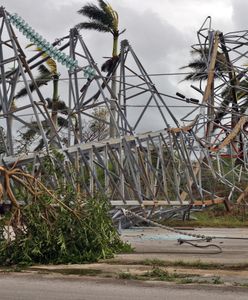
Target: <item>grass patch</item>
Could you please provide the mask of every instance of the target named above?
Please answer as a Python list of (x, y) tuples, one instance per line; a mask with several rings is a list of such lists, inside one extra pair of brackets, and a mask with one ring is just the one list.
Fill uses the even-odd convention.
[(207, 263), (200, 261), (202, 260), (198, 260), (191, 262), (184, 261), (182, 260), (172, 261), (168, 261), (156, 259), (145, 259), (147, 260), (139, 261), (107, 261), (105, 263), (121, 265), (144, 265), (156, 267), (173, 267), (190, 268), (194, 269), (211, 270), (216, 270), (214, 269), (223, 270), (248, 270), (248, 263), (238, 264), (227, 264), (229, 265), (214, 263)]
[(194, 269), (211, 270), (219, 269), (220, 270), (247, 270), (248, 268), (248, 263), (240, 264), (229, 264), (229, 265), (214, 263), (206, 263), (199, 260), (191, 262), (184, 261), (180, 260), (169, 262), (171, 261), (165, 261), (157, 259), (153, 259), (153, 260), (146, 259), (146, 260), (138, 263), (144, 265), (156, 266), (173, 267), (190, 268)]
[(170, 273), (166, 270), (164, 270), (158, 267), (154, 267), (152, 271), (148, 271), (143, 275), (142, 276), (146, 278), (153, 279), (161, 281), (175, 281), (176, 278), (178, 278), (178, 274), (174, 273)]
[(248, 283), (242, 283), (234, 282), (234, 286), (236, 286), (241, 287), (248, 288)]
[(138, 279), (138, 276), (132, 274), (128, 272), (122, 272), (118, 274), (118, 277), (119, 279), (132, 280)]
[(183, 278), (177, 283), (184, 284), (191, 284), (196, 282), (191, 278)]
[(223, 204), (215, 205), (203, 211), (197, 212), (191, 212), (192, 219), (183, 221), (175, 219), (165, 220), (161, 224), (176, 227), (184, 226), (199, 227), (225, 227), (229, 228), (246, 227), (248, 226), (248, 213), (241, 207), (237, 206), (233, 207), (232, 211), (228, 212), (225, 208)]
[(1, 267), (0, 272), (1, 273), (5, 273), (18, 272), (22, 272), (26, 269), (19, 266), (13, 266), (11, 267)]
[(215, 284), (223, 284), (223, 282), (220, 277), (221, 276), (214, 276), (216, 277), (212, 278), (212, 283)]
[(198, 275), (193, 274), (182, 274), (174, 273), (176, 272), (171, 273), (166, 270), (162, 269), (158, 267), (154, 267), (151, 271), (148, 271), (142, 274), (136, 275), (132, 274), (129, 272), (123, 272), (118, 274), (118, 278), (120, 279), (133, 280), (149, 280), (174, 282), (181, 283), (182, 278), (186, 281), (189, 280), (187, 281), (194, 280), (189, 278), (190, 277), (198, 277)]
[[(168, 261), (164, 261), (157, 259), (150, 260), (148, 259), (144, 261), (141, 263), (145, 265), (156, 266), (167, 266), (187, 268), (200, 269), (222, 269), (229, 266), (213, 263), (206, 263), (199, 260), (192, 262), (187, 262), (180, 260), (174, 261), (172, 262)], [(248, 268), (248, 263), (247, 266)]]

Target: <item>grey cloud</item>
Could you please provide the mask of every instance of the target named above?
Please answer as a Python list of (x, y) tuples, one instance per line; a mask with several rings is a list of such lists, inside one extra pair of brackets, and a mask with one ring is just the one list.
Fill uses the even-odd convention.
[(183, 46), (184, 42), (184, 36), (174, 27), (168, 23), (160, 18), (157, 14), (150, 11), (146, 11), (142, 13), (139, 13), (129, 8), (120, 7), (119, 9), (121, 13), (120, 17), (122, 26), (127, 29), (125, 36), (135, 48), (141, 57), (151, 65), (158, 63), (166, 64), (166, 56), (170, 53), (178, 50)]
[[(163, 19), (157, 14), (148, 10), (141, 12), (134, 10), (121, 4), (125, 2), (112, 3), (112, 6), (119, 12), (121, 28), (126, 28), (127, 30), (121, 37), (121, 39), (128, 39), (147, 72), (152, 73), (160, 73), (178, 71), (180, 66), (187, 64), (189, 49), (186, 45), (190, 44), (189, 40), (194, 37), (194, 33), (187, 34), (183, 33)], [(16, 12), (20, 15), (32, 26), (46, 38), (50, 41), (68, 34), (69, 29), (82, 20), (82, 17), (75, 12), (88, 1), (75, 2), (61, 4), (61, 1), (49, 0), (36, 1), (30, 0), (23, 0), (19, 1), (13, 0), (2, 0), (2, 3), (9, 12)], [(89, 31), (83, 31), (82, 35), (88, 47), (96, 61), (101, 65), (104, 60), (103, 56), (111, 56), (111, 35)], [(152, 79), (160, 90), (169, 94), (175, 95), (178, 83), (181, 78), (176, 77), (172, 78), (164, 77), (154, 77)], [(168, 105), (174, 102), (167, 99)], [(88, 2), (95, 2), (93, 0)]]
[[(185, 36), (174, 27), (151, 11), (147, 11), (140, 13), (127, 7), (121, 6), (120, 2), (112, 5), (119, 13), (122, 28), (127, 28), (126, 34), (121, 37), (127, 38), (143, 61), (154, 70), (165, 70), (170, 64), (167, 58), (171, 53), (175, 56), (180, 53), (185, 43)], [(2, 5), (11, 12), (16, 12), (22, 16), (33, 27), (51, 41), (68, 33), (69, 29), (82, 20), (81, 16), (77, 14), (77, 10), (87, 2), (72, 1), (71, 3), (62, 1), (46, 0), (39, 1), (27, 0), (18, 1), (14, 0), (2, 0)], [(93, 54), (95, 52), (97, 57), (111, 55), (111, 37), (107, 34), (101, 34), (94, 32), (81, 32)], [(178, 66), (180, 66), (180, 61), (183, 55), (178, 55)]]
[(1, 0), (2, 4), (9, 12), (13, 13), (17, 13), (25, 19), (31, 26), (42, 34), (46, 37), (50, 39), (54, 39), (65, 35), (70, 31), (68, 30), (80, 21), (80, 16), (78, 16), (76, 12), (80, 7), (80, 5), (75, 5), (75, 3), (69, 4), (62, 4), (57, 1), (47, 0), (38, 1), (28, 0), (17, 1), (15, 0)]
[(234, 29), (237, 30), (243, 30), (248, 28), (247, 18), (248, 6), (248, 2), (243, 0), (232, 0), (233, 12), (233, 17)]

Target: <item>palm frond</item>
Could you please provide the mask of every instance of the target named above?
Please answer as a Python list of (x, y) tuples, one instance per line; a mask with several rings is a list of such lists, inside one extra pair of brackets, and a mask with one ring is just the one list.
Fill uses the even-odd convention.
[[(48, 82), (52, 80), (52, 75), (50, 71), (44, 65), (40, 65), (38, 68), (39, 72), (39, 76), (35, 78), (35, 83), (33, 82), (29, 84), (29, 88), (32, 93), (35, 89), (35, 85), (39, 86), (38, 87), (38, 88), (44, 85), (47, 85)], [(24, 87), (16, 94), (14, 98), (19, 99), (17, 98), (21, 98), (27, 95), (28, 94), (27, 89), (28, 88)]]
[(214, 121), (214, 122), (218, 124), (225, 115), (227, 115), (229, 106), (233, 103), (233, 99), (232, 90), (233, 88), (240, 87), (234, 91), (236, 91), (236, 99), (239, 101), (243, 101), (243, 102), (240, 106), (239, 104), (240, 112), (241, 114), (245, 112), (245, 111), (248, 106), (248, 82), (245, 76), (245, 79), (244, 77), (247, 71), (242, 72), (244, 73), (239, 74), (236, 78), (237, 82), (237, 86), (231, 86), (229, 85), (224, 88), (221, 93), (221, 96), (223, 99), (220, 105)]
[(48, 58), (46, 62), (46, 63), (49, 67), (50, 68), (50, 72), (54, 74), (57, 74), (58, 70), (57, 69), (57, 65), (54, 59), (50, 58)]
[(110, 7), (112, 6), (108, 4), (106, 7), (106, 14), (110, 16), (111, 16), (112, 22), (111, 21), (112, 25), (111, 23), (112, 26), (111, 26), (114, 32), (118, 35), (118, 26), (119, 20), (118, 13), (112, 9), (114, 8)]
[[(46, 63), (50, 69), (50, 72), (54, 74), (57, 74), (57, 66), (56, 61), (51, 58), (48, 58), (46, 62)], [(42, 50), (42, 48), (36, 46), (34, 50), (33, 51), (39, 52), (43, 52), (42, 55), (43, 58), (47, 58), (48, 57), (47, 53)], [(35, 44), (33, 43), (28, 44), (25, 48), (29, 48), (33, 46), (35, 46)]]
[(38, 125), (37, 128), (33, 128), (35, 127), (27, 129), (23, 134), (22, 132), (22, 139), (26, 141), (29, 141), (33, 139), (38, 131)]
[[(236, 78), (237, 86), (241, 89), (236, 90), (237, 100), (241, 100), (242, 98), (247, 96), (248, 94), (248, 80), (246, 74), (248, 71), (248, 69), (246, 69), (241, 72), (241, 73), (236, 76)], [(223, 90), (221, 94), (222, 98), (226, 98), (230, 93), (232, 87), (228, 85)]]
[(185, 77), (182, 81), (189, 81), (189, 80), (193, 81), (206, 80), (208, 78), (208, 74), (205, 72), (192, 72), (190, 73), (186, 76)]
[(76, 25), (77, 30), (78, 29), (86, 29), (95, 30), (101, 32), (111, 32), (110, 28), (106, 26), (96, 22), (83, 22)]
[(52, 99), (51, 98), (47, 98), (45, 99), (47, 103), (47, 107), (48, 109), (52, 109)]
[(64, 114), (68, 114), (68, 107), (64, 101), (60, 100), (58, 100), (57, 103), (57, 108), (60, 113)]
[(32, 122), (28, 124), (28, 129), (27, 129), (23, 132), (21, 134), (21, 138), (25, 141), (27, 142), (33, 139), (34, 139), (35, 135), (39, 132), (39, 127), (37, 122), (35, 121)]
[(228, 108), (231, 103), (232, 99), (229, 97), (227, 98), (225, 98), (222, 102), (216, 114), (214, 121), (214, 123), (219, 124), (224, 116), (228, 113)]
[[(26, 49), (31, 47), (36, 45), (34, 43), (30, 43), (28, 44), (27, 44), (25, 48), (26, 48)], [(41, 49), (38, 51), (42, 51), (42, 49), (37, 47), (37, 49)]]
[(105, 1), (101, 0), (98, 0), (99, 6), (102, 10), (106, 12), (108, 5)]
[(241, 80), (238, 85), (239, 87), (239, 88), (236, 93), (237, 95), (237, 99), (240, 100), (244, 98), (247, 98), (248, 96), (248, 82), (247, 78), (245, 78)]
[(95, 5), (91, 4), (88, 4), (81, 8), (78, 12), (80, 14), (87, 17), (92, 20), (102, 24), (108, 27), (112, 27), (113, 21), (113, 19), (112, 14), (99, 8)]
[(114, 56), (116, 57), (113, 57), (109, 59), (106, 61), (105, 62), (101, 67), (101, 70), (104, 72), (112, 72), (119, 60), (119, 56)]
[[(221, 95), (223, 99), (221, 103), (215, 118), (215, 123), (219, 124), (221, 120), (228, 112), (228, 107), (233, 103), (233, 99), (232, 90), (233, 87), (229, 86), (223, 90), (221, 94)], [(246, 111), (247, 103), (247, 99), (244, 98), (247, 98), (248, 96), (248, 82), (245, 82), (245, 80), (243, 80), (237, 85), (242, 88), (236, 91), (236, 96), (238, 101), (243, 100), (243, 98), (245, 100), (243, 104), (241, 105), (240, 106), (240, 113), (244, 113), (245, 109)]]
[[(189, 68), (193, 71), (182, 80), (187, 80), (195, 80), (193, 81), (202, 80), (206, 80), (208, 76), (207, 71), (207, 59), (209, 52), (209, 48), (203, 49), (196, 49), (198, 48), (191, 50), (191, 54), (200, 56), (189, 63), (189, 64), (180, 68), (180, 69), (184, 69)], [(225, 56), (222, 52), (218, 51), (217, 54), (215, 65), (215, 77), (222, 76), (222, 74), (227, 72), (228, 70), (227, 64)]]
[[(61, 100), (57, 100), (56, 102), (56, 106), (55, 110), (63, 114), (67, 115), (68, 113), (68, 107), (65, 102)], [(46, 98), (47, 106), (48, 109), (52, 109), (54, 104), (51, 98)]]
[(67, 128), (69, 127), (69, 123), (68, 120), (60, 116), (59, 115), (57, 119), (58, 125), (58, 126), (62, 127)]
[(195, 60), (191, 62), (186, 66), (181, 67), (180, 69), (184, 69), (189, 68), (196, 70), (202, 70), (206, 69), (206, 63), (201, 59), (197, 59), (199, 60)]
[(44, 78), (50, 78), (51, 80), (52, 76), (51, 71), (43, 64), (39, 66), (38, 69), (40, 75), (39, 76), (39, 77)]

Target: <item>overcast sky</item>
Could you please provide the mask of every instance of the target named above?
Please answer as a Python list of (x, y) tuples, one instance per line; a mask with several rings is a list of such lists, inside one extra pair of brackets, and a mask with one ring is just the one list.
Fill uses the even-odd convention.
[[(190, 58), (190, 45), (196, 42), (196, 32), (201, 26), (207, 16), (212, 16), (212, 27), (225, 33), (229, 31), (247, 29), (248, 25), (247, 22), (248, 0), (143, 0), (108, 0), (113, 8), (118, 11), (120, 20), (120, 29), (127, 28), (122, 38), (128, 39), (134, 50), (149, 73), (157, 73), (178, 72), (180, 67), (187, 64)], [(82, 0), (0, 0), (1, 5), (5, 7), (10, 13), (18, 13), (32, 26), (48, 40), (52, 42), (57, 38), (67, 35), (69, 29), (84, 19), (76, 12), (88, 2), (97, 3), (95, 0), (88, 1)], [(81, 33), (94, 58), (101, 64), (105, 60), (101, 57), (111, 55), (111, 35), (86, 31)], [(153, 79), (163, 91), (174, 95), (177, 91), (183, 91), (190, 96), (191, 90), (185, 83), (178, 84), (182, 77), (169, 76), (171, 77), (155, 78)]]
[[(186, 64), (188, 60), (189, 47), (196, 41), (196, 32), (199, 28), (206, 17), (212, 15), (213, 27), (222, 31), (231, 31), (235, 29), (243, 29), (247, 19), (247, 11), (248, 5), (246, 0), (156, 0), (109, 0), (109, 3), (118, 11), (120, 19), (120, 28), (127, 28), (126, 32), (122, 37), (127, 38), (142, 61), (147, 64), (147, 68), (152, 71), (177, 71), (181, 64)], [(10, 12), (20, 14), (23, 18), (46, 38), (51, 41), (68, 33), (69, 29), (82, 20), (81, 16), (77, 14), (77, 10), (89, 2), (95, 3), (98, 1), (72, 0), (0, 0), (0, 3)], [(112, 38), (106, 34), (98, 34), (94, 32), (84, 32), (83, 35), (88, 46), (94, 55), (98, 56), (96, 44), (100, 43), (105, 47), (101, 49), (101, 55), (109, 56), (111, 52), (111, 44), (107, 42)]]

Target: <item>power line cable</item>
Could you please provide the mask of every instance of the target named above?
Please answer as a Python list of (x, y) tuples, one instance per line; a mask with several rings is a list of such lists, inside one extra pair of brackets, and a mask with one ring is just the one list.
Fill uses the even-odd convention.
[[(174, 76), (189, 75), (193, 73), (191, 72), (166, 72), (164, 73), (149, 73), (146, 75), (150, 77), (167, 76)], [(126, 78), (140, 77), (144, 75), (142, 74), (133, 74), (131, 75), (125, 75), (125, 79)], [(68, 81), (72, 78), (68, 77), (61, 77), (63, 78), (59, 78), (58, 81)], [(212, 72), (212, 73), (216, 73), (216, 71), (211, 71), (207, 72), (202, 72), (202, 74), (207, 75)], [(76, 77), (79, 79), (83, 79), (87, 80), (89, 78), (87, 77), (82, 76), (80, 77)], [(223, 71), (224, 74), (231, 73), (231, 71)], [(106, 78), (103, 76), (95, 76), (95, 78)], [(120, 78), (123, 76), (117, 75), (114, 76), (116, 78)], [(19, 80), (16, 82), (24, 82), (23, 80)], [(109, 76), (108, 79), (111, 79), (113, 76)], [(41, 82), (44, 80), (41, 79), (37, 80)], [(29, 82), (33, 81), (29, 79), (27, 81)], [(46, 80), (44, 79), (45, 82)], [(246, 77), (248, 77), (247, 75)]]

